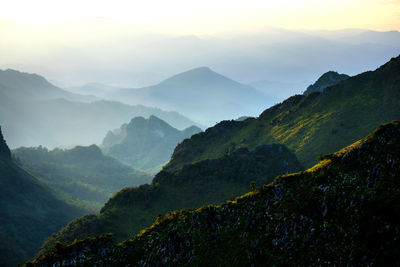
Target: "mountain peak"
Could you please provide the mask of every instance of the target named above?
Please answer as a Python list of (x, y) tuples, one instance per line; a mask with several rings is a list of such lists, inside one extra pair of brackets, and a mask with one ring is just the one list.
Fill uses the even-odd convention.
[(1, 127), (0, 125), (0, 157), (11, 158), (11, 153), (9, 148), (6, 143), (2, 134)]
[(350, 77), (351, 76), (349, 76), (345, 74), (339, 74), (338, 72), (334, 71), (328, 71), (318, 78), (318, 80), (313, 84), (307, 87), (306, 92), (305, 90), (304, 94), (308, 94), (314, 92), (322, 92), (326, 87), (334, 85)]
[(218, 81), (227, 81), (227, 80), (231, 81), (232, 80), (212, 70), (208, 67), (198, 67), (175, 75), (163, 81), (161, 84), (179, 84), (183, 83), (187, 84), (188, 82), (198, 84), (208, 83)]

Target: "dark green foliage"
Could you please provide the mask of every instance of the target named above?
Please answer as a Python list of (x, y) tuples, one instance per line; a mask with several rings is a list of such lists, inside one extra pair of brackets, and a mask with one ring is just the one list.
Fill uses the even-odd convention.
[(30, 148), (20, 148), (13, 150), (13, 156), (20, 166), (32, 173), (42, 181), (73, 199), (94, 205), (98, 209), (116, 192), (125, 187), (130, 186), (134, 186), (151, 182), (151, 176), (143, 172), (134, 169), (124, 164), (113, 158), (103, 155), (101, 151), (96, 145), (86, 147), (80, 146), (68, 150), (56, 149), (50, 151), (46, 148), (42, 147)]
[(248, 191), (250, 181), (255, 181), (260, 185), (271, 182), (276, 175), (297, 171), (302, 169), (295, 156), (282, 145), (262, 145), (251, 151), (239, 148), (230, 154), (214, 160), (207, 160), (186, 166), (177, 172), (167, 172), (163, 171), (156, 175), (151, 185), (144, 185), (132, 188), (125, 188), (112, 197), (105, 205), (98, 216), (80, 218), (72, 222), (55, 235), (49, 238), (42, 247), (41, 254), (54, 245), (56, 241), (71, 242), (76, 239), (107, 233), (113, 233), (115, 240), (119, 242), (136, 234), (142, 229), (149, 226), (156, 219), (157, 215), (183, 208), (193, 208), (212, 203), (216, 204), (224, 201), (233, 195), (238, 196)]
[(321, 92), (327, 87), (335, 85), (340, 82), (350, 77), (351, 76), (349, 76), (345, 74), (340, 74), (336, 72), (332, 71), (331, 71), (324, 73), (315, 83), (307, 87), (306, 92), (305, 90), (304, 94), (308, 94), (314, 92)]
[(82, 265), (137, 266), (266, 266), (400, 266), (400, 179), (400, 121), (382, 126), (366, 138), (332, 155), (327, 156), (317, 165), (306, 171), (278, 177), (269, 185), (220, 206), (208, 206), (195, 210), (184, 210), (170, 213), (158, 219), (152, 226), (133, 238), (117, 245), (113, 245), (110, 235), (77, 241), (70, 245), (57, 245), (49, 253), (30, 263), (26, 266), (51, 266), (62, 262), (64, 266), (73, 266), (78, 263)]
[(181, 131), (174, 128), (164, 121), (154, 116), (151, 116), (147, 119), (141, 117), (137, 117), (132, 119), (129, 124), (125, 124), (113, 132), (110, 131), (104, 139), (102, 146), (103, 151), (122, 161), (127, 163), (136, 168), (156, 172), (160, 170), (162, 166), (169, 160), (174, 149), (178, 143), (194, 134), (201, 132), (201, 129), (195, 126), (192, 126)]
[(35, 252), (46, 237), (59, 229), (71, 220), (88, 212), (88, 211), (68, 204), (57, 196), (52, 190), (35, 178), (20, 168), (11, 161), (10, 152), (4, 140), (0, 130), (0, 266), (15, 266), (22, 263), (33, 256)]
[(331, 153), (356, 141), (366, 135), (381, 124), (393, 120), (400, 119), (400, 57), (392, 59), (375, 71), (367, 72), (347, 79), (336, 85), (326, 88), (323, 93), (317, 92), (305, 95), (297, 95), (289, 98), (282, 103), (265, 110), (257, 119), (247, 119), (243, 121), (224, 121), (191, 138), (184, 141), (176, 147), (171, 160), (165, 168), (166, 171), (176, 170), (187, 164), (201, 160), (218, 157), (229, 151), (233, 145), (251, 148), (263, 143), (280, 143), (286, 145), (299, 159), (303, 166), (309, 167), (315, 164), (318, 155)]
[(4, 139), (1, 129), (1, 125), (0, 127), (0, 157), (7, 158), (5, 159), (10, 159), (11, 155), (10, 149), (8, 147), (5, 140)]

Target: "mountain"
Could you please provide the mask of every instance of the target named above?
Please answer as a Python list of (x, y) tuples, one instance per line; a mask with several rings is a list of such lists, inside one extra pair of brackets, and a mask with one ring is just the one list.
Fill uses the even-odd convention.
[(72, 147), (78, 145), (90, 145), (94, 143), (100, 143), (106, 132), (119, 126), (133, 117), (155, 115), (166, 121), (174, 127), (181, 129), (197, 124), (188, 118), (174, 111), (166, 111), (156, 108), (151, 108), (140, 105), (133, 106), (111, 101), (96, 101), (89, 103), (82, 102), (81, 96), (63, 90), (53, 85), (40, 75), (24, 73), (12, 70), (0, 71), (0, 122), (3, 126), (3, 132), (12, 148), (23, 146), (36, 146), (43, 145), (49, 147)]
[(134, 169), (126, 165), (111, 157), (104, 156), (99, 147), (92, 145), (87, 147), (82, 146), (78, 146), (72, 149), (55, 149), (50, 151), (46, 148), (42, 147), (34, 147), (28, 148), (24, 147), (12, 150), (12, 154), (19, 166), (28, 171), (44, 183), (73, 199), (79, 202), (87, 203), (99, 209), (112, 195), (121, 189), (128, 186), (135, 186), (151, 182), (151, 176), (143, 172)]
[(201, 161), (187, 166), (176, 172), (170, 172), (162, 171), (156, 175), (151, 184), (130, 188), (126, 188), (117, 193), (104, 205), (99, 215), (88, 215), (72, 221), (55, 235), (51, 236), (43, 245), (40, 254), (42, 254), (52, 247), (57, 241), (66, 242), (107, 233), (113, 233), (117, 242), (128, 238), (137, 233), (142, 229), (151, 225), (158, 215), (178, 209), (199, 207), (203, 205), (212, 203), (217, 204), (235, 196), (243, 194), (249, 190), (249, 185), (254, 188), (265, 183), (271, 182), (276, 175), (302, 170), (297, 158), (282, 145), (276, 144), (272, 145), (262, 145), (251, 151), (244, 149), (238, 149), (218, 159)]
[(351, 76), (349, 76), (345, 74), (340, 74), (336, 72), (332, 71), (327, 71), (329, 72), (324, 73), (315, 83), (307, 87), (306, 92), (305, 90), (304, 94), (308, 94), (314, 92), (322, 92), (326, 87), (334, 85), (350, 77)]
[(135, 117), (127, 124), (122, 125), (119, 129), (108, 132), (102, 143), (102, 148), (104, 152), (122, 161), (127, 163), (136, 168), (147, 170), (160, 170), (162, 165), (168, 162), (176, 145), (183, 140), (190, 137), (194, 134), (201, 132), (201, 129), (195, 126), (192, 126), (181, 131), (174, 128), (164, 121), (152, 115), (147, 119), (140, 117)]
[(105, 265), (116, 266), (137, 265), (156, 266), (161, 265), (174, 266), (181, 265), (208, 266), (212, 265), (231, 266), (264, 265), (283, 266), (338, 265), (394, 266), (399, 264), (400, 243), (398, 227), (400, 223), (399, 191), (400, 163), (400, 121), (384, 125), (362, 140), (331, 155), (324, 156), (319, 164), (306, 171), (277, 177), (274, 182), (257, 190), (218, 206), (209, 205), (196, 210), (183, 210), (170, 213), (157, 219), (153, 225), (134, 237), (115, 246), (112, 241), (112, 237), (108, 235), (77, 241), (69, 245), (58, 244), (49, 253), (31, 262), (26, 266), (53, 265), (73, 266), (77, 262), (83, 265)]
[(56, 193), (37, 179), (16, 165), (11, 159), (10, 151), (4, 139), (0, 128), (0, 266), (15, 266), (22, 263), (33, 256), (35, 252), (46, 237), (59, 229), (72, 219), (87, 213), (87, 211), (69, 204), (55, 194)]
[(155, 108), (151, 108), (139, 105), (133, 106), (111, 101), (98, 101), (91, 103), (82, 103), (70, 101), (62, 99), (50, 100), (43, 100), (24, 102), (12, 99), (8, 99), (0, 98), (0, 123), (4, 124), (4, 135), (8, 137), (10, 146), (14, 148), (22, 146), (34, 146), (43, 145), (49, 147), (72, 147), (78, 145), (90, 145), (94, 143), (101, 143), (105, 133), (112, 129), (116, 128), (133, 117), (154, 115), (166, 121), (174, 127), (181, 129), (197, 124), (188, 118), (176, 112), (170, 111), (165, 111)]
[(140, 103), (144, 105), (155, 106), (168, 110), (176, 110), (204, 124), (209, 125), (224, 119), (246, 115), (253, 115), (257, 114), (273, 103), (261, 92), (249, 86), (239, 83), (217, 73), (206, 67), (200, 67), (173, 76), (156, 85), (137, 89), (121, 89), (116, 93), (112, 93), (108, 96), (114, 99), (132, 104), (136, 104)]
[(285, 145), (296, 155), (303, 166), (309, 167), (316, 163), (317, 155), (331, 153), (358, 140), (382, 123), (400, 118), (400, 57), (395, 57), (376, 70), (363, 73), (349, 78), (320, 92), (303, 95), (296, 95), (264, 111), (258, 118), (241, 121), (224, 121), (189, 139), (185, 140), (175, 148), (171, 161), (163, 168), (168, 171), (179, 169), (186, 164), (223, 155), (227, 150), (237, 147), (246, 147), (250, 149), (260, 144), (267, 143), (280, 143)]
[(11, 98), (22, 100), (31, 100), (65, 98), (74, 101), (84, 101), (86, 102), (95, 100), (98, 98), (71, 93), (55, 86), (47, 81), (45, 78), (39, 75), (26, 73), (10, 69), (5, 70), (0, 70), (0, 88), (2, 92)]

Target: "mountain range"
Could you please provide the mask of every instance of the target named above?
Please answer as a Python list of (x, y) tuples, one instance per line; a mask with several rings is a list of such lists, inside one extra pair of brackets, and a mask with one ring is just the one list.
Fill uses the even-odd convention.
[(132, 89), (121, 89), (117, 91), (111, 91), (107, 97), (130, 104), (141, 104), (149, 106), (155, 106), (167, 110), (175, 110), (190, 117), (197, 121), (206, 125), (212, 125), (220, 120), (248, 115), (254, 116), (259, 113), (267, 107), (275, 103), (261, 92), (247, 85), (242, 84), (217, 73), (206, 67), (199, 67), (173, 76), (156, 85), (142, 88)]
[[(266, 110), (257, 118), (249, 118), (242, 120), (223, 121), (215, 126), (184, 141), (177, 146), (170, 161), (154, 179), (151, 185), (123, 190), (114, 196), (103, 208), (99, 216), (83, 217), (72, 222), (43, 244), (41, 255), (53, 247), (56, 241), (70, 242), (76, 239), (110, 233), (114, 235), (117, 242), (130, 237), (154, 219), (157, 213), (163, 213), (181, 208), (195, 208), (202, 204), (216, 203), (228, 198), (230, 193), (238, 195), (250, 181), (254, 191), (255, 185), (268, 184), (275, 175), (287, 173), (286, 165), (300, 171), (302, 166), (311, 167), (321, 156), (356, 142), (384, 122), (400, 118), (400, 75), (400, 57), (392, 59), (376, 70), (351, 77), (327, 88), (322, 92), (315, 92), (304, 95), (296, 95)], [(276, 143), (263, 151), (264, 159), (256, 157), (259, 146)], [(286, 158), (273, 162), (277, 155), (272, 153), (276, 149), (282, 151)], [(289, 158), (295, 159), (296, 165), (287, 165)], [(337, 165), (331, 165), (334, 171)], [(203, 191), (204, 186), (209, 191)], [(174, 195), (178, 201), (174, 202)], [(215, 198), (214, 194), (221, 197)]]
[(216, 158), (235, 148), (244, 147), (251, 149), (263, 143), (278, 143), (286, 145), (296, 155), (303, 166), (310, 167), (315, 164), (319, 155), (333, 152), (360, 139), (382, 123), (400, 118), (400, 56), (391, 60), (374, 71), (370, 71), (348, 78), (333, 86), (328, 87), (322, 92), (316, 92), (304, 95), (296, 95), (266, 110), (257, 118), (250, 118), (243, 121), (223, 121), (213, 127), (184, 141), (176, 147), (171, 160), (164, 169), (168, 171), (179, 169), (185, 165), (205, 159)]
[(133, 117), (156, 115), (178, 129), (182, 129), (197, 124), (191, 120), (174, 111), (164, 111), (157, 108), (151, 108), (140, 105), (132, 106), (113, 101), (98, 101), (87, 103), (70, 100), (82, 97), (65, 91), (51, 84), (41, 76), (10, 70), (0, 71), (0, 122), (3, 126), (3, 134), (7, 137), (8, 143), (12, 148), (23, 146), (37, 146), (42, 145), (48, 147), (72, 147), (78, 145), (90, 145), (94, 143), (100, 143), (106, 133), (111, 129), (116, 128)]
[(101, 147), (104, 152), (122, 161), (127, 163), (136, 168), (148, 171), (157, 172), (161, 169), (162, 165), (168, 162), (176, 145), (185, 139), (190, 137), (194, 134), (201, 132), (201, 129), (195, 126), (189, 127), (181, 131), (169, 125), (169, 124), (155, 116), (151, 115), (148, 119), (141, 117), (135, 117), (127, 124), (123, 124), (120, 128), (113, 131), (109, 131), (104, 139)]
[(333, 154), (322, 157), (318, 165), (303, 172), (279, 176), (270, 184), (219, 206), (210, 205), (197, 209), (175, 211), (157, 218), (153, 225), (118, 245), (114, 245), (111, 234), (76, 241), (70, 245), (58, 244), (49, 252), (28, 263), (27, 266), (52, 265), (75, 266), (76, 263), (91, 266), (105, 265), (114, 266), (137, 265), (159, 266), (195, 265), (206, 266), (218, 264), (224, 266), (269, 265), (278, 266), (345, 265), (387, 266), (400, 264), (398, 255), (400, 251), (398, 230), (400, 209), (398, 204), (400, 200), (398, 178), (400, 174), (400, 122), (396, 121), (382, 126), (367, 137)]

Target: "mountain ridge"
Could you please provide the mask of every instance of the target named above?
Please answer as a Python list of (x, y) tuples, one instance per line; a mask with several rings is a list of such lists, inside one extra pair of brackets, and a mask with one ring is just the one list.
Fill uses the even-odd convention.
[(270, 184), (219, 206), (210, 205), (197, 209), (175, 211), (158, 218), (151, 227), (117, 245), (113, 244), (112, 235), (106, 235), (78, 240), (71, 244), (58, 244), (49, 252), (29, 262), (26, 266), (35, 266), (39, 264), (58, 264), (62, 262), (66, 266), (70, 266), (77, 262), (90, 265), (211, 265), (215, 264), (244, 266), (250, 264), (263, 265), (267, 262), (272, 265), (283, 266), (313, 265), (317, 263), (323, 265), (359, 264), (368, 265), (396, 265), (400, 263), (398, 253), (400, 253), (397, 226), (400, 222), (398, 215), (400, 208), (398, 204), (400, 199), (398, 178), (400, 174), (400, 121), (395, 121), (381, 126), (366, 137), (347, 147), (333, 154), (322, 157), (319, 164), (303, 172), (279, 176)]
[(230, 149), (236, 147), (246, 147), (250, 149), (262, 143), (281, 143), (286, 145), (299, 159), (303, 166), (310, 167), (315, 163), (318, 155), (331, 153), (361, 138), (382, 123), (400, 118), (400, 56), (392, 59), (374, 71), (365, 72), (347, 79), (333, 86), (328, 87), (322, 92), (316, 92), (304, 95), (295, 95), (276, 105), (263, 111), (258, 118), (251, 118), (240, 122), (236, 121), (223, 121), (190, 139), (185, 140), (175, 148), (170, 162), (163, 168), (168, 171), (176, 170), (188, 163), (220, 156)]
[(267, 97), (260, 91), (248, 85), (242, 84), (233, 80), (214, 71), (207, 67), (200, 67), (176, 74), (155, 85), (141, 88), (131, 89), (121, 89), (115, 93), (111, 92), (109, 96), (114, 99), (131, 104), (139, 103), (152, 106), (157, 106), (164, 109), (174, 109), (195, 119), (196, 120), (209, 125), (217, 121), (231, 117), (239, 117), (245, 115), (254, 115), (270, 104)]

